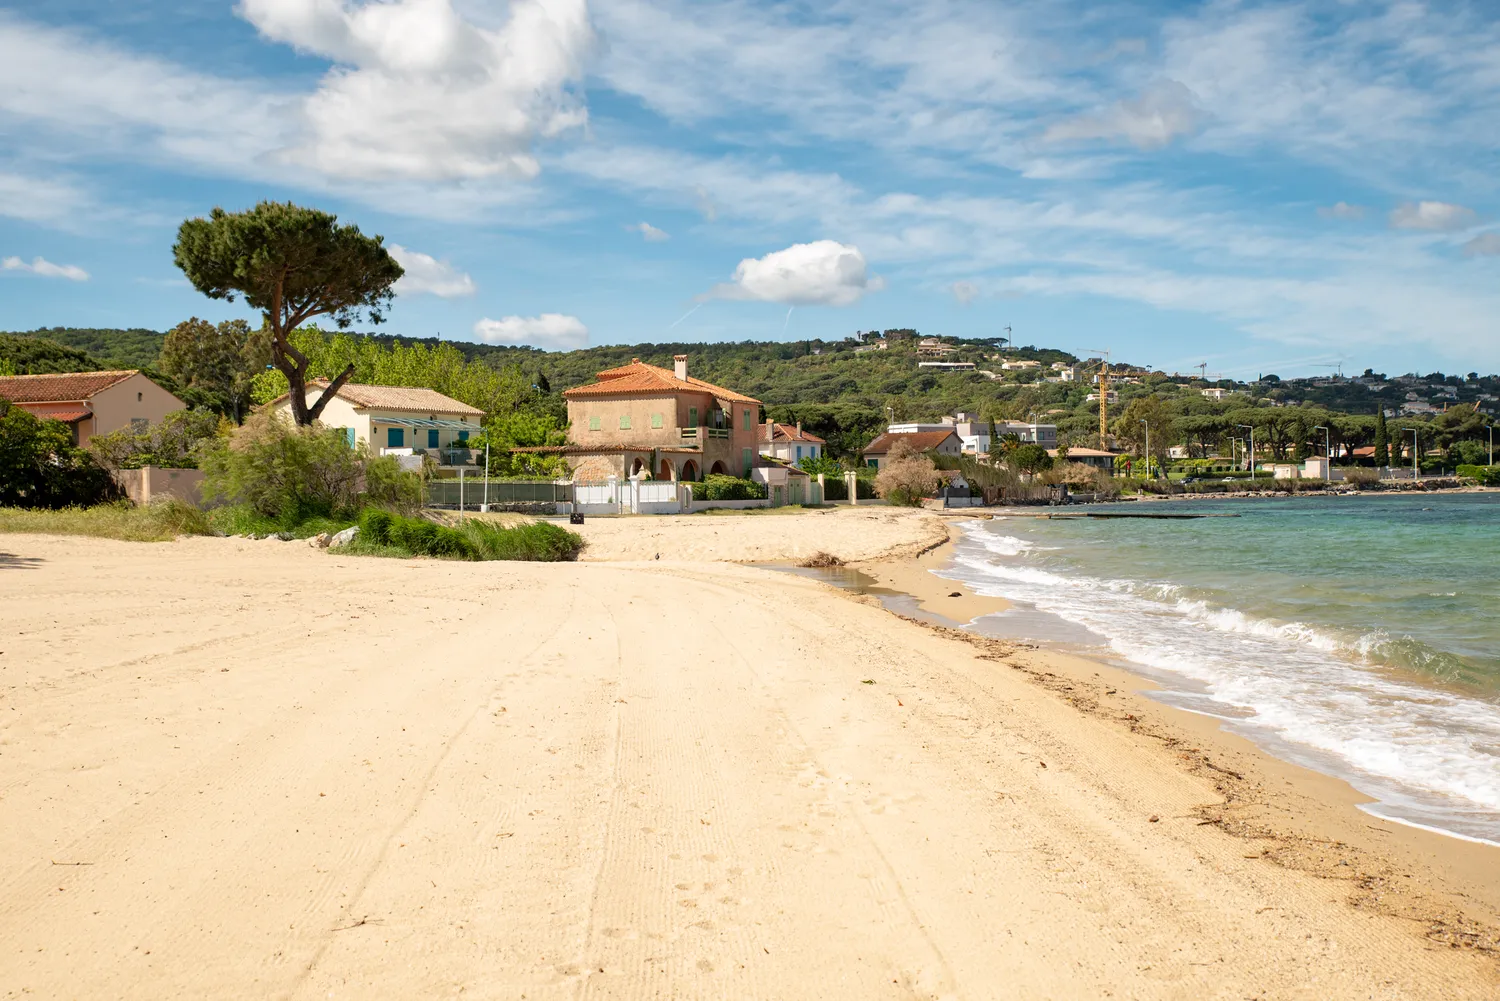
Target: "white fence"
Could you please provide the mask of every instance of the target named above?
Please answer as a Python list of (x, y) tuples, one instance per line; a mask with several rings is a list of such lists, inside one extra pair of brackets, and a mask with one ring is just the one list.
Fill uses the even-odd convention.
[(684, 485), (670, 481), (656, 481), (611, 478), (603, 483), (574, 483), (572, 511), (585, 514), (682, 514), (687, 508), (687, 489)]

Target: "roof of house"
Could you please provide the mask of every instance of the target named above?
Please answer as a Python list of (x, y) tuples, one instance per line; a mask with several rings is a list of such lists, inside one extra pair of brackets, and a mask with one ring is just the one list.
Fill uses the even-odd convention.
[[(386, 386), (345, 383), (336, 396), (360, 408), (370, 409), (483, 416), (484, 411), (427, 388)], [(306, 387), (310, 390), (325, 388), (330, 383), (326, 380), (311, 380)], [(287, 400), (290, 394), (283, 394), (271, 403), (276, 404)]]
[(100, 392), (137, 374), (138, 370), (108, 371), (0, 377), (0, 396), (15, 403), (79, 402), (88, 400)]
[(804, 431), (795, 425), (781, 424), (767, 421), (761, 424), (760, 429), (759, 441), (764, 443), (785, 442), (804, 442), (816, 444), (826, 444), (825, 440), (817, 436)]
[(705, 392), (725, 401), (758, 404), (760, 401), (728, 389), (691, 377), (684, 380), (678, 379), (674, 372), (634, 360), (628, 365), (596, 373), (599, 382), (566, 390), (562, 394), (565, 398), (613, 396), (617, 395), (691, 391)]
[[(1092, 448), (1076, 446), (1070, 446), (1067, 451), (1068, 458), (1083, 457), (1116, 457), (1121, 454)], [(1048, 449), (1048, 454), (1056, 457), (1059, 451), (1058, 449)]]
[(956, 432), (950, 429), (943, 431), (896, 433), (885, 433), (880, 435), (862, 450), (862, 454), (885, 454), (899, 441), (907, 443), (918, 452), (925, 452), (936, 448), (943, 444), (949, 437), (958, 438)]

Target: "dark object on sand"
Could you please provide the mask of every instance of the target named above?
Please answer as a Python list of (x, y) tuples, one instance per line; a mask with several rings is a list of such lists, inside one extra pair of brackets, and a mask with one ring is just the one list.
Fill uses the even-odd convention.
[(947, 596), (952, 597), (962, 597), (962, 592), (952, 592)]
[(803, 568), (815, 568), (840, 567), (845, 565), (844, 561), (835, 555), (819, 551), (797, 565)]
[(580, 525), (584, 524), (584, 514), (580, 512), (572, 512), (569, 517), (571, 525)]

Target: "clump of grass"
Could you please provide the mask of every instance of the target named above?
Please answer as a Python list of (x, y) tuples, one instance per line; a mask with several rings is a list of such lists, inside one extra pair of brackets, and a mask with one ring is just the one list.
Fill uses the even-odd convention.
[(823, 551), (819, 551), (800, 562), (798, 566), (804, 568), (820, 568), (841, 567), (846, 564), (841, 558)]
[(132, 541), (152, 542), (169, 541), (181, 535), (208, 535), (214, 530), (204, 512), (186, 503), (173, 499), (138, 507), (126, 501), (88, 507), (72, 507), (53, 510), (0, 508), (0, 532), (87, 536)]
[(480, 554), (478, 558), (488, 560), (510, 560), (552, 562), (576, 560), (584, 545), (584, 540), (578, 534), (553, 523), (540, 521), (506, 527), (475, 519), (463, 522), (460, 529), (471, 541)]
[(351, 544), (340, 551), (354, 554), (403, 558), (417, 556), (472, 560), (507, 560), (553, 562), (576, 559), (584, 541), (577, 534), (547, 522), (535, 522), (506, 526), (479, 519), (466, 519), (451, 527), (420, 519), (403, 517), (378, 508), (368, 508), (360, 515), (360, 530)]

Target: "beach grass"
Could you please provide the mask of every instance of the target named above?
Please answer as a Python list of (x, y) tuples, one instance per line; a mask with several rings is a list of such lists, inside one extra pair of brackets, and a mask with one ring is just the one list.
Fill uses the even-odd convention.
[(359, 555), (405, 558), (423, 556), (458, 560), (555, 562), (575, 560), (584, 546), (584, 540), (577, 534), (552, 523), (536, 521), (505, 525), (482, 519), (464, 519), (451, 526), (424, 519), (408, 518), (370, 507), (360, 515), (360, 530), (353, 541), (338, 551)]
[(72, 507), (53, 510), (9, 508), (0, 508), (0, 533), (24, 533), (83, 536), (145, 542), (165, 542), (182, 535), (207, 535), (214, 531), (209, 516), (202, 510), (177, 500), (169, 500), (145, 506), (137, 506), (127, 501), (89, 507)]

